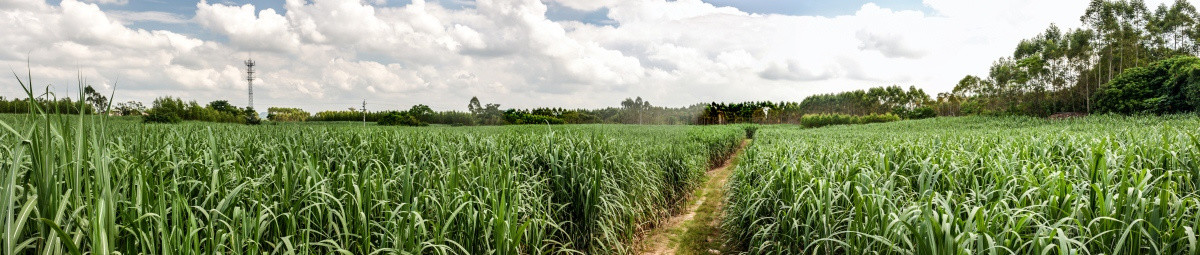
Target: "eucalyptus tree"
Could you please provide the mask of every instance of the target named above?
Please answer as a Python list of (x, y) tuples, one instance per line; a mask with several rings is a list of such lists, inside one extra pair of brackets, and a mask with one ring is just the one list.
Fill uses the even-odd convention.
[(1194, 28), (1200, 24), (1196, 19), (1200, 19), (1200, 15), (1194, 6), (1185, 0), (1177, 0), (1171, 7), (1168, 12), (1164, 17), (1165, 33), (1170, 33), (1172, 48), (1177, 51), (1188, 53), (1189, 49), (1184, 48), (1187, 46), (1194, 46), (1197, 38), (1187, 36), (1188, 28)]
[[(1071, 96), (1063, 95), (1070, 99), (1074, 99), (1083, 98), (1085, 110), (1090, 112), (1091, 106), (1091, 94), (1099, 84), (1095, 80), (1089, 81), (1083, 77), (1088, 69), (1097, 64), (1097, 58), (1094, 52), (1095, 46), (1091, 40), (1095, 35), (1094, 30), (1084, 29), (1071, 31), (1066, 37), (1068, 48), (1065, 52), (1066, 57), (1072, 70), (1068, 75), (1067, 80), (1068, 84), (1074, 84), (1075, 95)], [(1079, 111), (1073, 108), (1079, 104), (1072, 104), (1072, 111)]]
[(1103, 0), (1093, 0), (1090, 4), (1081, 20), (1088, 27), (1097, 32), (1094, 39), (1095, 51), (1095, 55), (1100, 57), (1100, 62), (1097, 66), (1098, 68), (1100, 63), (1105, 65), (1104, 70), (1105, 74), (1103, 80), (1107, 80), (1112, 78), (1111, 65), (1112, 67), (1112, 47), (1110, 38), (1116, 29), (1117, 20), (1113, 5), (1109, 1)]

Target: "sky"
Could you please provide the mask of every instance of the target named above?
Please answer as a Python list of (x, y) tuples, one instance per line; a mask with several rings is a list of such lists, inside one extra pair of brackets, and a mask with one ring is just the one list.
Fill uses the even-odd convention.
[[(655, 105), (676, 107), (708, 102), (799, 101), (810, 95), (892, 85), (917, 86), (932, 95), (950, 90), (964, 75), (984, 75), (995, 60), (1010, 55), (1016, 43), (1043, 31), (1052, 23), (1064, 28), (1077, 28), (1088, 0), (671, 0), (207, 0), (0, 0), (0, 65), (22, 75), (31, 71), (36, 88), (60, 95), (77, 95), (79, 76), (105, 93), (115, 92), (114, 101), (150, 102), (164, 95), (205, 102), (222, 99), (243, 107), (247, 102), (244, 59), (256, 60), (255, 105), (262, 112), (268, 107), (294, 107), (312, 111), (349, 109), (367, 102), (369, 110), (402, 110), (421, 103), (439, 110), (464, 110), (471, 96), (509, 108), (559, 107), (590, 108), (617, 106), (622, 99), (640, 96)], [(0, 79), (0, 97), (24, 97), (16, 78)], [(1168, 0), (1148, 0), (1155, 6)]]

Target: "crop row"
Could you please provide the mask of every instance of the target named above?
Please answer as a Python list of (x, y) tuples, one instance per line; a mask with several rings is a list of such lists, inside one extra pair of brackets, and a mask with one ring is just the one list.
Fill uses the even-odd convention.
[(1196, 229), (1200, 222), (1200, 118), (1193, 116), (1144, 117), (1097, 116), (1063, 121), (1022, 118), (953, 118), (813, 129), (773, 128), (759, 130), (755, 143), (747, 149), (730, 181), (723, 227), (736, 246), (755, 254), (1199, 254)]
[(0, 206), (1, 254), (109, 254), (115, 250), (124, 254), (335, 254), (459, 254), (628, 253), (639, 228), (649, 227), (674, 209), (702, 177), (704, 170), (733, 151), (745, 133), (737, 127), (625, 127), (621, 126), (413, 128), (361, 127), (356, 125), (260, 126), (191, 123), (162, 125), (88, 117), (0, 115), (6, 125), (0, 135)]

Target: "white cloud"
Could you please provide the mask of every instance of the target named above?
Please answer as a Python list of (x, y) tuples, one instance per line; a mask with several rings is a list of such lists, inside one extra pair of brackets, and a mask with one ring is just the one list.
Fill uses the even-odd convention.
[(190, 22), (189, 18), (177, 14), (157, 11), (144, 11), (140, 12), (122, 11), (108, 11), (107, 14), (114, 19), (122, 21), (126, 23), (131, 22), (155, 22), (169, 24), (181, 24)]
[(81, 1), (85, 2), (101, 4), (124, 5), (128, 4), (128, 0), (83, 0)]
[[(82, 73), (101, 83), (121, 79), (117, 100), (149, 101), (160, 95), (184, 96), (189, 99), (245, 101), (244, 68), (240, 62), (250, 55), (258, 61), (259, 80), (255, 82), (258, 106), (300, 106), (311, 110), (344, 109), (366, 98), (373, 107), (396, 109), (423, 102), (440, 109), (463, 109), (471, 95), (510, 107), (611, 107), (624, 97), (641, 96), (657, 104), (679, 106), (710, 101), (773, 100), (800, 100), (809, 95), (892, 84), (915, 85), (933, 93), (948, 90), (965, 74), (984, 74), (993, 60), (1010, 54), (1017, 41), (1038, 34), (1052, 22), (1066, 28), (1077, 27), (1087, 1), (990, 0), (986, 1), (924, 0), (937, 14), (891, 10), (869, 3), (852, 15), (825, 17), (751, 14), (729, 7), (717, 7), (698, 0), (548, 0), (573, 9), (588, 11), (606, 9), (613, 25), (596, 25), (570, 21), (556, 22), (546, 18), (547, 5), (540, 0), (478, 0), (459, 10), (420, 0), (405, 6), (387, 7), (383, 0), (287, 0), (281, 10), (199, 1), (194, 18), (165, 13), (108, 11), (93, 2), (125, 2), (64, 0), (54, 7), (41, 0), (0, 1), (0, 63), (21, 70), (27, 53), (32, 59), (35, 78), (72, 88), (75, 74)], [(133, 22), (194, 23), (219, 39), (205, 41), (170, 31), (149, 31), (130, 27)]]
[(202, 0), (197, 6), (196, 20), (205, 27), (228, 37), (233, 45), (242, 50), (286, 52), (294, 52), (300, 45), (298, 36), (293, 32), (288, 20), (283, 16), (278, 14), (272, 9), (266, 9), (259, 12), (256, 17), (254, 5), (230, 6), (219, 4), (208, 5), (206, 0)]

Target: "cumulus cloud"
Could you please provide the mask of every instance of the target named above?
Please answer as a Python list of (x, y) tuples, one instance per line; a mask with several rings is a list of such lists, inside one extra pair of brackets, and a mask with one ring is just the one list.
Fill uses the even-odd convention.
[(228, 37), (232, 44), (243, 50), (289, 52), (293, 52), (300, 46), (299, 37), (293, 31), (288, 20), (273, 9), (262, 10), (256, 15), (254, 6), (249, 4), (240, 6), (228, 6), (221, 4), (207, 4), (206, 0), (202, 1), (196, 5), (198, 9), (195, 18), (203, 26), (215, 32), (220, 33)]
[[(287, 0), (280, 10), (199, 0), (193, 17), (167, 13), (106, 11), (106, 4), (124, 4), (113, 0), (64, 0), (54, 6), (42, 0), (0, 0), (0, 55), (0, 63), (19, 70), (28, 53), (36, 76), (69, 90), (76, 74), (82, 73), (101, 83), (121, 79), (117, 100), (149, 101), (168, 94), (198, 100), (245, 101), (244, 59), (251, 57), (258, 61), (259, 79), (255, 82), (258, 107), (275, 106), (300, 107), (312, 110), (343, 109), (367, 99), (375, 107), (396, 109), (424, 103), (440, 109), (463, 109), (471, 95), (509, 107), (609, 107), (625, 97), (640, 96), (661, 105), (681, 106), (699, 102), (754, 100), (799, 100), (808, 95), (891, 84), (914, 85), (932, 92), (948, 90), (965, 74), (982, 74), (994, 59), (1008, 55), (1019, 40), (1036, 34), (1052, 23), (1068, 28), (1077, 26), (1087, 0), (1044, 1), (1026, 0), (992, 0), (986, 1), (924, 0), (935, 13), (891, 10), (867, 3), (854, 14), (832, 17), (755, 14), (694, 0), (481, 0), (445, 7), (435, 1), (415, 0), (405, 6), (386, 6), (384, 0)], [(548, 8), (570, 8), (580, 11), (605, 11), (612, 23), (600, 25), (547, 19)], [(176, 32), (135, 28), (137, 22), (195, 25), (216, 38), (202, 39)]]
[(181, 52), (187, 52), (203, 44), (202, 41), (168, 31), (151, 31), (129, 28), (110, 18), (95, 5), (71, 0), (63, 0), (59, 6), (49, 6), (42, 2), (32, 2), (17, 8), (0, 9), (0, 26), (5, 27), (7, 33), (0, 37), (0, 62), (15, 69), (18, 65), (22, 66), (27, 56), (35, 60), (35, 72), (45, 74), (50, 80), (69, 78), (80, 72), (97, 77), (102, 72), (132, 71), (129, 74), (156, 69)]

